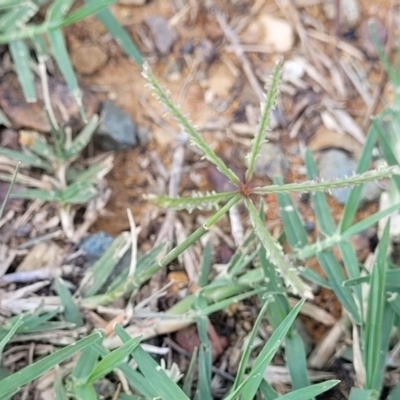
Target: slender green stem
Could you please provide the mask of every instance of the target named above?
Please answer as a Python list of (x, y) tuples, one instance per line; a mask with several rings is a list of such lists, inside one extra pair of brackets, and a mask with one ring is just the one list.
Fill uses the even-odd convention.
[(19, 170), (21, 163), (22, 162), (17, 162), (14, 174), (11, 182), (6, 195), (0, 208), (0, 220), (1, 220), (5, 207), (6, 203), (8, 200), (11, 194), (13, 188), (15, 184)]

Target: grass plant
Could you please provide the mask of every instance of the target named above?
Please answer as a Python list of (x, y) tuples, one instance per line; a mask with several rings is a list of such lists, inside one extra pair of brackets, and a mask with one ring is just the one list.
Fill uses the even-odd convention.
[[(0, 380), (0, 399), (9, 399), (22, 386), (80, 352), (72, 372), (65, 379), (55, 378), (54, 390), (58, 398), (97, 399), (94, 382), (117, 370), (122, 373), (133, 394), (115, 395), (122, 399), (212, 399), (212, 363), (210, 342), (207, 334), (208, 316), (246, 298), (257, 297), (261, 305), (261, 310), (250, 335), (247, 349), (243, 352), (236, 377), (224, 400), (261, 398), (268, 399), (312, 399), (336, 385), (336, 379), (311, 385), (307, 370), (307, 360), (303, 342), (294, 325), (295, 319), (305, 306), (306, 299), (314, 297), (309, 282), (332, 289), (341, 303), (353, 326), (353, 346), (350, 353), (356, 370), (357, 381), (349, 396), (351, 400), (377, 400), (382, 389), (392, 331), (399, 328), (400, 307), (399, 294), (400, 271), (388, 258), (390, 225), (386, 224), (376, 250), (373, 265), (360, 265), (349, 238), (376, 223), (400, 208), (399, 202), (356, 223), (354, 219), (360, 200), (362, 184), (372, 180), (394, 177), (396, 181), (400, 172), (397, 162), (388, 162), (388, 167), (369, 170), (372, 150), (376, 144), (379, 128), (374, 124), (370, 130), (353, 176), (333, 181), (320, 181), (311, 153), (306, 153), (307, 182), (286, 184), (278, 179), (271, 185), (261, 187), (253, 186), (252, 181), (256, 161), (263, 143), (270, 116), (278, 95), (281, 66), (276, 64), (261, 112), (260, 123), (247, 157), (248, 167), (243, 181), (219, 158), (195, 128), (181, 112), (155, 78), (147, 64), (143, 70), (149, 87), (207, 159), (235, 185), (235, 190), (224, 193), (195, 194), (188, 198), (157, 197), (156, 201), (164, 207), (185, 210), (215, 207), (217, 211), (183, 242), (165, 254), (163, 244), (132, 261), (134, 266), (114, 279), (105, 290), (101, 289), (119, 261), (132, 244), (132, 235), (122, 233), (88, 273), (73, 296), (60, 279), (54, 283), (64, 309), (52, 313), (39, 311), (9, 320), (0, 331), (0, 349), (4, 348), (14, 335), (34, 329), (48, 330), (61, 323), (64, 329), (82, 324), (80, 308), (93, 308), (110, 304), (118, 298), (134, 299), (141, 285), (190, 247), (239, 201), (243, 202), (253, 229), (222, 271), (209, 282), (211, 248), (206, 248), (200, 267), (199, 281), (195, 292), (180, 301), (164, 313), (158, 313), (154, 317), (169, 324), (168, 332), (191, 323), (197, 323), (201, 346), (194, 354), (184, 381), (180, 384), (145, 351), (141, 341), (150, 337), (154, 332), (137, 335), (138, 326), (114, 326), (114, 336), (106, 338), (98, 332), (88, 335), (21, 370)], [(65, 185), (51, 190), (31, 189), (21, 193), (26, 197), (58, 202), (62, 208), (89, 199), (93, 194), (94, 180), (105, 171), (95, 166), (85, 172), (74, 171), (70, 165), (88, 141), (97, 122), (93, 119), (74, 141), (66, 141), (62, 132), (53, 132), (54, 146), (50, 146), (42, 137), (33, 136), (28, 151), (17, 153), (2, 150), (2, 154), (53, 174)], [(264, 377), (264, 372), (283, 344), (285, 359), (292, 383), (292, 391), (280, 397)], [(310, 193), (319, 230), (319, 241), (310, 245), (291, 193)], [(285, 252), (281, 243), (266, 228), (262, 195), (275, 193), (279, 203), (284, 234), (289, 250)], [(354, 186), (339, 223), (334, 223), (326, 199), (326, 193), (334, 187)], [(274, 332), (254, 356), (253, 345), (264, 317), (269, 320)], [(311, 257), (316, 257), (325, 274), (322, 278), (302, 264)], [(333, 252), (335, 248), (341, 253), (344, 270)], [(388, 398), (394, 399), (399, 390), (398, 384)], [(51, 321), (57, 315), (65, 321)], [(292, 308), (290, 301), (294, 298), (298, 299)]]

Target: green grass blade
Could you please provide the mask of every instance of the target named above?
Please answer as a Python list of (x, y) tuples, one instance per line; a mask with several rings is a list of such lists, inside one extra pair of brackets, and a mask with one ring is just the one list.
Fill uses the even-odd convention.
[(341, 381), (337, 380), (331, 380), (328, 381), (312, 385), (293, 391), (278, 398), (280, 399), (285, 400), (309, 400), (329, 390), (335, 386)]
[[(294, 249), (303, 247), (308, 244), (307, 235), (305, 229), (302, 223), (299, 215), (289, 194), (283, 193), (279, 193), (277, 197), (280, 208), (280, 213), (282, 220), (287, 240), (291, 248)], [(283, 183), (282, 179), (277, 178), (273, 181), (276, 183), (282, 185)]]
[(234, 391), (238, 389), (239, 385), (243, 382), (246, 370), (248, 368), (250, 356), (253, 349), (253, 344), (256, 337), (258, 333), (259, 328), (262, 321), (269, 305), (271, 301), (271, 297), (268, 297), (265, 301), (260, 311), (254, 324), (246, 347), (241, 358), (233, 385), (231, 390)]
[(77, 158), (80, 154), (86, 147), (89, 143), (99, 123), (99, 119), (98, 115), (94, 115), (90, 120), (80, 132), (74, 139), (70, 147), (66, 149), (65, 154), (66, 158), (70, 160)]
[(185, 374), (183, 383), (182, 388), (185, 394), (190, 398), (191, 395), (191, 391), (193, 383), (195, 376), (196, 369), (198, 357), (198, 351), (197, 347), (196, 347), (192, 354), (191, 360), (190, 361), (189, 366)]
[(60, 29), (55, 29), (48, 32), (49, 41), (51, 45), (52, 53), (61, 72), (66, 82), (68, 87), (76, 101), (77, 104), (80, 110), (82, 119), (87, 122), (86, 116), (83, 108), (82, 95), (81, 89), (80, 89), (71, 63), (62, 32)]
[(311, 290), (306, 283), (302, 281), (297, 272), (291, 264), (289, 258), (284, 255), (281, 247), (274, 239), (265, 227), (259, 216), (257, 211), (251, 200), (245, 198), (245, 204), (250, 216), (251, 221), (256, 233), (265, 249), (268, 260), (276, 266), (278, 273), (282, 276), (287, 287), (289, 287), (294, 293), (304, 297), (312, 297)]
[(30, 153), (24, 152), (24, 153), (10, 149), (0, 147), (0, 154), (14, 160), (19, 161), (23, 164), (34, 167), (41, 168), (51, 173), (53, 170), (50, 164), (42, 159), (36, 155)]
[[(343, 232), (347, 230), (352, 224), (357, 210), (360, 202), (361, 194), (363, 186), (355, 186), (352, 190), (344, 207), (343, 213), (339, 225), (339, 232)], [(371, 162), (373, 152), (376, 142), (376, 128), (371, 127), (369, 131), (362, 149), (361, 154), (358, 160), (356, 168), (356, 173), (363, 173), (367, 171)]]
[(282, 68), (281, 63), (277, 63), (274, 68), (265, 101), (261, 102), (261, 116), (257, 132), (253, 140), (250, 152), (245, 156), (248, 160), (248, 168), (246, 172), (246, 180), (250, 181), (253, 175), (257, 157), (259, 156), (262, 145), (265, 141), (265, 133), (269, 126), (272, 111), (276, 104), (277, 98), (279, 91), (279, 86)]
[(54, 385), (55, 399), (58, 400), (68, 400), (67, 394), (63, 384), (62, 377), (59, 369), (56, 369), (56, 372), (54, 381)]
[[(127, 362), (124, 362), (117, 368), (123, 372), (130, 386), (133, 390), (137, 391), (147, 398), (153, 398), (157, 397), (157, 393), (148, 383), (142, 374), (132, 368)], [(92, 347), (103, 357), (104, 357), (111, 352), (102, 345), (96, 342)]]
[(24, 41), (20, 40), (16, 40), (9, 43), (9, 47), (10, 53), (14, 63), (18, 78), (19, 82), (20, 82), (25, 99), (28, 102), (36, 102), (36, 92), (34, 82), (34, 78), (29, 64), (30, 62), (29, 50), (27, 45)]
[(74, 386), (74, 390), (76, 397), (77, 400), (98, 400), (97, 394), (93, 385), (92, 384), (89, 384), (85, 385), (76, 385)]
[[(143, 60), (141, 54), (132, 41), (127, 32), (119, 23), (112, 13), (108, 9), (104, 9), (95, 15), (107, 29), (121, 47), (130, 58), (140, 66), (143, 64)], [(99, 0), (85, 0), (92, 2), (96, 2)]]
[(341, 303), (346, 309), (352, 317), (355, 322), (359, 325), (361, 324), (361, 319), (358, 308), (355, 302), (351, 292), (348, 288), (343, 286), (343, 282), (346, 280), (342, 272), (340, 265), (334, 256), (331, 251), (322, 251), (317, 254), (317, 258), (327, 277), (332, 289), (338, 298)]
[[(285, 339), (285, 359), (291, 378), (292, 385), (292, 389), (295, 390), (308, 387), (309, 385), (309, 381), (307, 373), (307, 369), (306, 354), (303, 341), (296, 331), (292, 330)], [(312, 398), (312, 396), (308, 398)]]
[(79, 386), (86, 383), (96, 364), (99, 358), (99, 354), (92, 345), (83, 350), (73, 370), (72, 375), (74, 379), (74, 386)]
[(129, 248), (131, 243), (129, 234), (125, 232), (115, 238), (111, 245), (87, 272), (81, 282), (79, 289), (83, 296), (84, 297), (92, 296), (98, 292), (112, 272)]
[(41, 159), (45, 159), (46, 161), (51, 162), (58, 161), (52, 147), (48, 143), (45, 137), (35, 132), (28, 132), (20, 135), (23, 139), (23, 142), (28, 143), (27, 148), (32, 152), (38, 155)]
[(280, 397), (279, 395), (272, 386), (272, 385), (268, 383), (265, 379), (262, 379), (259, 390), (260, 390), (261, 394), (264, 396), (265, 400), (274, 400)]
[(46, 372), (83, 349), (95, 342), (101, 339), (101, 334), (97, 332), (90, 335), (50, 355), (45, 357), (40, 360), (5, 378), (1, 381), (0, 390), (0, 396), (4, 396), (9, 393), (36, 379)]
[(63, 204), (85, 204), (94, 197), (98, 193), (92, 182), (82, 181), (78, 181), (80, 182), (75, 182), (70, 184), (67, 188), (60, 192), (58, 201)]
[(198, 284), (199, 287), (203, 287), (207, 285), (209, 279), (209, 275), (211, 270), (212, 262), (211, 258), (212, 254), (212, 247), (210, 242), (207, 242), (207, 243), (203, 250), (202, 257), (199, 269), (199, 273)]
[[(198, 377), (197, 396), (199, 399), (212, 400), (211, 377), (212, 379), (212, 359), (211, 346), (207, 330), (209, 323), (207, 316), (202, 315), (197, 318), (196, 321), (200, 342), (198, 362)], [(197, 300), (197, 307), (205, 306), (207, 303), (204, 298), (200, 296)]]
[(2, 353), (4, 348), (9, 341), (23, 323), (23, 321), (22, 317), (19, 317), (13, 324), (9, 329), (5, 336), (1, 339), (0, 344), (0, 361), (2, 357)]
[(351, 390), (349, 400), (378, 400), (379, 398), (379, 392), (375, 390), (363, 389), (353, 387)]
[(224, 399), (227, 400), (231, 400), (236, 399), (238, 394), (241, 393), (244, 399), (251, 399), (255, 396), (263, 378), (263, 374), (266, 368), (272, 359), (298, 314), (305, 300), (302, 300), (292, 309), (284, 320), (280, 325), (273, 333), (263, 348), (256, 360), (248, 376), (242, 384), (233, 392)]
[(14, 186), (16, 181), (20, 166), (20, 165), (19, 161), (16, 166), (14, 174), (6, 194), (0, 207), (0, 221), (1, 221), (4, 211), (6, 204), (10, 197)]
[[(167, 400), (189, 400), (189, 399), (176, 383), (170, 379), (162, 368), (158, 365), (154, 359), (141, 348), (141, 346), (138, 346), (133, 350), (132, 355), (139, 367), (141, 371), (150, 384), (157, 392), (162, 399)], [(115, 331), (124, 343), (125, 342), (130, 339), (129, 334), (124, 331), (122, 327), (116, 325)]]
[(385, 300), (384, 295), (387, 251), (389, 242), (389, 223), (388, 221), (378, 245), (376, 259), (371, 276), (370, 287), (368, 298), (367, 318), (365, 325), (365, 352), (364, 356), (365, 360), (366, 379), (365, 388), (379, 391), (381, 387), (376, 385), (375, 379), (378, 369), (381, 351), (382, 328), (384, 305)]
[(46, 21), (51, 24), (51, 21), (59, 21), (63, 20), (68, 13), (74, 2), (74, 0), (54, 0), (50, 6), (49, 7), (46, 16)]
[(300, 273), (300, 275), (311, 282), (317, 284), (315, 285), (321, 286), (327, 289), (332, 290), (331, 286), (325, 278), (321, 277), (318, 273), (313, 270), (309, 268), (304, 268)]
[(31, 1), (26, 1), (15, 6), (6, 12), (0, 13), (0, 30), (3, 32), (9, 32), (15, 30), (17, 25), (21, 30), (23, 27), (35, 14), (38, 10), (39, 7)]
[(73, 24), (86, 18), (94, 14), (115, 3), (118, 0), (97, 0), (86, 4), (85, 4), (76, 10), (72, 12), (61, 21), (53, 28), (59, 28), (67, 26)]
[(56, 278), (54, 282), (54, 287), (60, 299), (64, 309), (64, 314), (66, 321), (74, 324), (78, 327), (83, 326), (83, 320), (78, 307), (73, 297), (64, 282), (61, 278)]
[(239, 186), (240, 181), (237, 175), (230, 169), (226, 165), (216, 154), (205, 141), (199, 133), (181, 112), (158, 82), (152, 72), (149, 66), (146, 63), (143, 68), (143, 75), (148, 82), (148, 86), (154, 95), (175, 119), (183, 131), (187, 133), (191, 140), (191, 144), (197, 146), (201, 151), (206, 159), (216, 166), (218, 170), (230, 180), (234, 185)]
[(11, 197), (16, 198), (30, 199), (34, 200), (39, 199), (44, 201), (53, 202), (60, 200), (60, 196), (59, 193), (52, 191), (48, 191), (40, 189), (21, 189), (16, 192), (11, 194)]
[[(311, 199), (313, 204), (318, 225), (321, 232), (325, 235), (331, 235), (335, 232), (336, 228), (335, 224), (332, 217), (326, 198), (325, 194), (318, 192), (311, 192)], [(317, 166), (316, 165), (311, 152), (307, 149), (305, 156), (305, 162), (307, 170), (307, 178), (314, 181), (318, 176)]]
[(112, 371), (113, 369), (117, 368), (132, 351), (139, 346), (141, 339), (140, 337), (136, 338), (133, 338), (125, 342), (122, 346), (106, 355), (94, 368), (91, 373), (87, 379), (86, 383), (88, 384), (96, 382)]

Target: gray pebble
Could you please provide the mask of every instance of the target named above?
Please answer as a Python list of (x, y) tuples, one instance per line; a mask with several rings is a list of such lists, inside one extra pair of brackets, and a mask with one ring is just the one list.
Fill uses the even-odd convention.
[(289, 169), (289, 164), (287, 158), (283, 153), (280, 147), (277, 145), (268, 142), (263, 144), (259, 156), (256, 161), (255, 168), (255, 173), (261, 176), (266, 176), (272, 180), (275, 177), (279, 177), (285, 180), (287, 176)]
[[(350, 177), (354, 175), (356, 167), (356, 163), (347, 152), (339, 149), (331, 149), (321, 153), (318, 161), (319, 175), (323, 180), (340, 179), (338, 178)], [(381, 190), (377, 182), (373, 181), (374, 182), (369, 182), (364, 185), (361, 196), (361, 203), (368, 201), (378, 200)], [(338, 203), (342, 204), (346, 203), (353, 187), (344, 187), (342, 188), (336, 188), (331, 190), (332, 195)]]
[(102, 102), (101, 117), (101, 122), (99, 127), (95, 134), (94, 139), (96, 143), (106, 151), (116, 151), (128, 149), (138, 144), (137, 131), (137, 127), (136, 125), (128, 113), (118, 107), (113, 103), (109, 101)]

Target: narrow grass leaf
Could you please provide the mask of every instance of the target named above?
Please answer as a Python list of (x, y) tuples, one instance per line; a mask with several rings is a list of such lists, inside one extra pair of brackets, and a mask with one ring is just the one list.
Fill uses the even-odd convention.
[(264, 396), (265, 400), (274, 400), (280, 397), (279, 395), (272, 386), (272, 385), (268, 383), (265, 379), (262, 379), (259, 389), (262, 395)]
[[(292, 389), (295, 390), (308, 387), (309, 385), (309, 381), (307, 373), (307, 363), (306, 354), (303, 341), (298, 333), (294, 329), (286, 336), (285, 341), (285, 360), (291, 377)], [(308, 398), (312, 398), (312, 396)]]
[(323, 287), (327, 289), (332, 290), (332, 288), (328, 281), (324, 278), (322, 277), (316, 272), (310, 268), (309, 269), (308, 267), (301, 270), (300, 275), (304, 278), (317, 285)]
[(226, 192), (222, 193), (211, 193), (207, 194), (193, 193), (191, 197), (180, 197), (174, 198), (166, 196), (146, 196), (150, 199), (153, 199), (155, 203), (164, 208), (168, 209), (181, 210), (185, 210), (191, 212), (196, 209), (204, 210), (209, 210), (213, 208), (219, 208), (221, 203), (229, 201), (236, 193), (234, 192)]
[(338, 380), (331, 380), (312, 385), (299, 389), (295, 390), (280, 397), (278, 399), (287, 400), (309, 400), (329, 390), (335, 386), (341, 381)]
[[(343, 232), (347, 230), (352, 224), (360, 202), (362, 189), (362, 186), (354, 186), (352, 190), (344, 207), (344, 208), (339, 225), (339, 232)], [(368, 169), (371, 162), (373, 152), (376, 142), (376, 128), (372, 126), (369, 130), (364, 144), (361, 153), (357, 162), (356, 171), (357, 174), (366, 172)]]
[[(96, 16), (106, 28), (120, 46), (130, 58), (140, 66), (143, 64), (143, 60), (141, 54), (132, 41), (127, 32), (119, 23), (118, 21), (108, 9), (104, 9), (95, 14)], [(92, 2), (96, 2), (99, 0), (85, 0)]]
[(36, 101), (36, 92), (34, 82), (34, 78), (29, 64), (30, 62), (29, 50), (27, 45), (24, 41), (20, 40), (16, 40), (9, 43), (9, 48), (10, 52), (17, 74), (19, 82), (20, 82), (25, 99), (28, 102), (32, 102)]
[[(335, 224), (332, 217), (326, 198), (325, 194), (318, 192), (311, 192), (311, 199), (313, 204), (318, 226), (321, 232), (325, 235), (331, 235), (335, 232), (336, 228)], [(305, 156), (305, 161), (307, 172), (307, 179), (314, 180), (318, 178), (318, 172), (317, 167), (314, 160), (311, 152), (307, 149)]]
[(84, 181), (80, 181), (72, 183), (65, 189), (59, 193), (59, 197), (58, 201), (63, 204), (85, 204), (94, 197), (98, 193), (92, 182)]
[(43, 169), (51, 173), (53, 170), (50, 164), (42, 159), (36, 155), (30, 153), (24, 152), (24, 153), (10, 149), (0, 147), (0, 154), (13, 160), (21, 162), (22, 164), (26, 164), (27, 166), (31, 166)]
[(259, 217), (256, 209), (252, 202), (248, 199), (245, 199), (245, 204), (250, 216), (252, 224), (261, 242), (265, 249), (268, 260), (276, 266), (279, 275), (283, 278), (286, 285), (288, 287), (292, 290), (294, 294), (298, 294), (305, 297), (312, 298), (312, 293), (310, 288), (300, 277), (288, 257), (284, 256), (281, 246), (275, 241), (262, 222)]
[(88, 384), (84, 385), (75, 385), (74, 388), (75, 395), (77, 400), (98, 400), (97, 394), (95, 389), (93, 385), (91, 384)]
[(325, 251), (327, 250), (317, 253), (317, 258), (327, 277), (328, 281), (334, 292), (343, 306), (349, 313), (352, 317), (356, 324), (361, 325), (361, 319), (358, 308), (355, 302), (351, 292), (349, 288), (342, 286), (345, 279), (340, 265), (334, 256), (331, 251)]
[(234, 383), (231, 390), (235, 391), (243, 381), (245, 376), (246, 369), (248, 368), (250, 356), (253, 348), (254, 341), (258, 333), (259, 328), (262, 321), (269, 305), (271, 301), (271, 296), (265, 300), (263, 305), (260, 311), (254, 324), (249, 338), (248, 343), (242, 355), (237, 371)]
[(388, 303), (392, 308), (398, 317), (400, 317), (400, 302), (399, 291), (392, 293), (390, 297), (388, 299)]
[[(122, 371), (132, 389), (140, 393), (147, 398), (153, 398), (157, 397), (157, 393), (147, 381), (142, 374), (135, 370), (124, 361), (119, 365), (118, 369)], [(99, 353), (103, 358), (111, 352), (100, 343), (96, 343), (91, 346)]]
[(54, 282), (54, 287), (60, 299), (64, 309), (64, 314), (66, 321), (74, 324), (78, 327), (83, 326), (83, 320), (79, 308), (69, 290), (62, 279), (58, 277)]
[(85, 275), (81, 282), (79, 289), (83, 296), (84, 297), (92, 296), (98, 292), (112, 272), (129, 248), (131, 243), (130, 236), (127, 232), (124, 232), (114, 239), (114, 240), (110, 246), (88, 271)]
[(122, 346), (106, 355), (93, 369), (91, 373), (87, 379), (86, 383), (92, 383), (96, 382), (102, 378), (120, 365), (133, 350), (139, 346), (141, 340), (141, 336), (137, 338), (133, 338), (124, 343)]
[(0, 207), (0, 221), (1, 221), (5, 208), (6, 204), (10, 197), (16, 181), (18, 174), (20, 166), (20, 162), (18, 162), (16, 166), (15, 171), (13, 176), (6, 194)]
[(195, 376), (196, 369), (198, 357), (198, 348), (196, 347), (193, 352), (190, 361), (189, 366), (185, 374), (183, 383), (182, 388), (185, 394), (190, 398), (192, 390), (193, 383)]
[[(209, 323), (207, 316), (199, 316), (196, 321), (200, 342), (198, 362), (198, 378), (197, 395), (199, 399), (212, 400), (211, 377), (212, 379), (212, 359), (211, 346), (207, 330)], [(208, 303), (200, 296), (197, 300), (197, 307), (205, 306)]]
[(97, 362), (99, 357), (99, 353), (95, 349), (93, 346), (89, 346), (83, 350), (73, 370), (72, 375), (74, 379), (76, 386), (86, 384), (88, 379), (92, 372)]
[(47, 161), (52, 162), (57, 161), (56, 156), (52, 147), (48, 143), (45, 137), (36, 132), (30, 131), (20, 131), (20, 143), (30, 149), (31, 151)]
[(78, 341), (45, 357), (40, 360), (5, 378), (1, 381), (0, 390), (0, 396), (4, 396), (9, 393), (36, 379), (46, 372), (83, 349), (101, 339), (101, 333), (94, 333)]
[[(294, 249), (304, 247), (308, 243), (307, 239), (307, 235), (304, 227), (301, 221), (298, 213), (289, 194), (285, 193), (278, 193), (277, 197), (279, 205), (279, 209), (283, 224), (287, 240), (291, 248)], [(277, 178), (273, 182), (283, 185), (283, 181)]]
[(21, 325), (22, 325), (23, 321), (22, 317), (19, 317), (12, 325), (8, 330), (5, 336), (1, 339), (0, 344), (0, 361), (2, 357), (2, 353), (4, 348), (16, 332)]
[(350, 392), (350, 395), (349, 400), (378, 400), (379, 398), (379, 392), (375, 390), (363, 389), (353, 387)]
[(96, 0), (85, 4), (76, 10), (71, 12), (61, 21), (59, 25), (58, 24), (54, 27), (60, 28), (73, 24), (86, 18), (92, 15), (117, 2), (117, 0)]
[(381, 349), (383, 315), (385, 298), (384, 294), (386, 267), (386, 260), (389, 241), (389, 223), (388, 221), (378, 245), (376, 259), (371, 276), (367, 307), (367, 317), (365, 325), (365, 352), (364, 356), (365, 360), (366, 380), (365, 389), (381, 390), (376, 386), (375, 377), (378, 371)]
[(67, 394), (63, 384), (61, 373), (59, 368), (56, 369), (54, 383), (55, 400), (68, 400)]
[(68, 13), (74, 2), (74, 0), (57, 0), (53, 1), (51, 5), (50, 5), (46, 14), (46, 19), (48, 23), (51, 23), (51, 21), (58, 21), (63, 20)]
[(76, 101), (77, 104), (80, 110), (82, 119), (87, 122), (86, 116), (83, 108), (82, 95), (81, 89), (80, 89), (70, 60), (69, 55), (63, 36), (61, 29), (55, 29), (48, 32), (48, 35), (52, 50), (52, 53), (61, 72), (66, 82), (68, 87)]
[[(176, 383), (171, 380), (165, 372), (156, 362), (152, 357), (143, 350), (141, 346), (138, 346), (133, 350), (132, 355), (138, 365), (140, 370), (148, 381), (151, 386), (155, 389), (160, 397), (165, 400), (189, 400), (189, 399)], [(118, 325), (116, 325), (115, 331), (124, 343), (131, 338), (129, 335), (123, 328)]]
[(9, 10), (0, 14), (0, 28), (2, 32), (10, 32), (17, 29), (22, 30), (24, 26), (35, 14), (38, 10), (39, 7), (31, 1), (27, 1), (21, 2), (21, 1)]
[(156, 79), (148, 65), (144, 63), (143, 71), (143, 75), (148, 82), (148, 86), (155, 96), (174, 118), (180, 126), (182, 130), (188, 134), (191, 140), (191, 143), (200, 149), (206, 159), (216, 166), (218, 170), (230, 180), (234, 185), (239, 186), (240, 181), (237, 175), (230, 169), (226, 165), (216, 154), (205, 141), (199, 133), (189, 121), (183, 115), (177, 106), (173, 102), (165, 91)]
[(66, 159), (73, 160), (79, 156), (80, 154), (86, 147), (89, 143), (99, 123), (99, 119), (98, 115), (94, 115), (85, 126), (73, 140), (70, 147), (66, 149), (65, 153)]
[(250, 181), (253, 175), (257, 158), (260, 154), (261, 147), (265, 140), (265, 135), (269, 125), (272, 111), (276, 104), (278, 94), (282, 68), (281, 63), (277, 63), (274, 68), (269, 85), (267, 94), (264, 101), (261, 104), (261, 116), (257, 132), (253, 140), (250, 151), (246, 157), (248, 160), (248, 168), (246, 172), (246, 181)]
[(58, 192), (39, 189), (22, 189), (11, 194), (11, 197), (16, 198), (29, 199), (36, 200), (38, 199), (49, 202), (56, 202), (60, 200), (60, 195)]
[(207, 242), (206, 246), (203, 248), (202, 257), (200, 264), (199, 270), (198, 287), (202, 287), (206, 286), (209, 280), (209, 275), (211, 270), (212, 262), (211, 257), (212, 247), (210, 242)]
[(75, 175), (71, 180), (71, 175), (67, 172), (67, 180), (77, 182), (85, 182), (95, 183), (99, 181), (109, 173), (113, 167), (114, 155), (112, 154), (107, 154), (104, 158), (95, 163), (83, 171), (79, 171), (79, 174), (75, 174)]
[(264, 371), (272, 359), (294, 321), (304, 303), (303, 299), (292, 309), (284, 320), (280, 325), (273, 333), (263, 348), (256, 360), (248, 376), (235, 391), (225, 398), (225, 400), (231, 400), (236, 399), (238, 394), (241, 393), (245, 399), (251, 399), (255, 396), (263, 378)]

